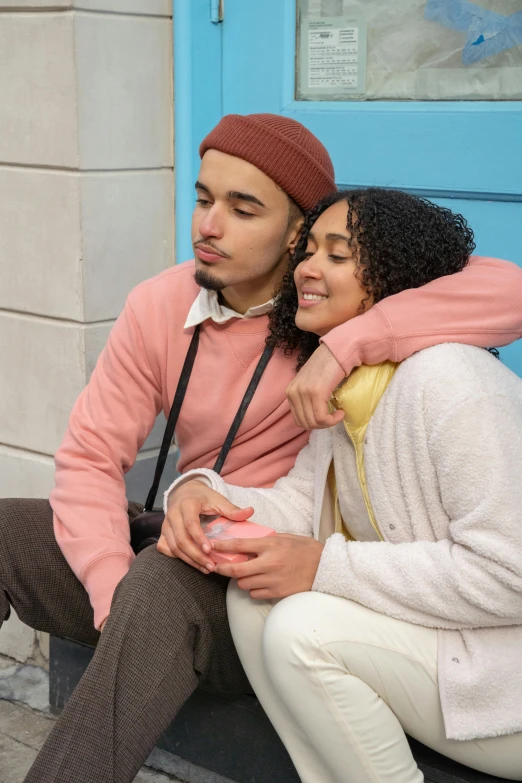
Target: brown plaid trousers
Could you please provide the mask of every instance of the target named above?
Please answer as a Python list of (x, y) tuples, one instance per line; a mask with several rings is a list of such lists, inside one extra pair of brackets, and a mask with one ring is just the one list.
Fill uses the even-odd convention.
[[(52, 524), (52, 512), (47, 500), (0, 499), (0, 625), (8, 617), (11, 604), (20, 618), (34, 629), (97, 645), (94, 658), (26, 777), (26, 783), (127, 783), (131, 782), (153, 747), (203, 677), (224, 694), (252, 692), (232, 642), (226, 614), (226, 580), (216, 575), (204, 575), (180, 561), (163, 556), (152, 546), (139, 555), (116, 590), (107, 624), (101, 637), (93, 626), (93, 614), (86, 592), (69, 567), (55, 541)], [(129, 504), (129, 518), (141, 512), (142, 506)]]

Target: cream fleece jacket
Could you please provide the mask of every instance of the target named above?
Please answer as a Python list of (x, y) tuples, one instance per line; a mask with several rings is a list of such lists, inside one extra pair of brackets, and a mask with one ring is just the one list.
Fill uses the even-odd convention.
[[(326, 542), (313, 589), (352, 599), (374, 610), (416, 624), (439, 629), (439, 687), (447, 737), (458, 741), (522, 732), (522, 480), (522, 381), (485, 350), (448, 343), (418, 353), (401, 364), (370, 421), (365, 442), (365, 467), (371, 503), (384, 542), (347, 542), (341, 534), (333, 534)], [(254, 520), (278, 531), (318, 537), (328, 468), (332, 458), (332, 431), (313, 431), (308, 445), (299, 454), (293, 470), (270, 489), (247, 489), (230, 485), (210, 470), (192, 471), (179, 480), (202, 478), (238, 506), (254, 506)]]

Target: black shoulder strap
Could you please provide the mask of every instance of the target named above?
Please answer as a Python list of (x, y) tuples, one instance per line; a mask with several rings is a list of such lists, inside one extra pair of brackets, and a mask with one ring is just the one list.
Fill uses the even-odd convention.
[(174, 398), (167, 422), (155, 470), (153, 482), (148, 494), (144, 508), (145, 511), (152, 511), (163, 471), (174, 435), (175, 429), (190, 377), (198, 348), (200, 329), (200, 323), (195, 328), (185, 359)]
[(262, 375), (274, 350), (273, 346), (266, 345), (241, 403), (224, 442), (217, 460), (213, 468), (216, 473), (220, 473), (232, 444), (256, 390)]
[[(152, 511), (169, 450), (174, 434), (175, 428), (190, 377), (198, 347), (200, 326), (198, 325), (195, 330), (190, 346), (187, 353), (168, 420), (156, 466), (154, 478), (151, 488), (148, 494), (144, 510)], [(224, 442), (213, 469), (217, 474), (221, 471), (231, 446), (256, 390), (262, 375), (273, 353), (274, 347), (266, 345)]]

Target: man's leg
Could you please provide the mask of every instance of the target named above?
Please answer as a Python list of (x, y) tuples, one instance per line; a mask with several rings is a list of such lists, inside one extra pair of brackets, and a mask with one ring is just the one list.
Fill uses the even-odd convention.
[(130, 783), (163, 732), (204, 676), (222, 692), (246, 692), (250, 690), (233, 644), (228, 625), (225, 600), (227, 580), (214, 574), (204, 575), (179, 560), (166, 557), (152, 546), (139, 555), (117, 588), (108, 620), (91, 663), (26, 778), (27, 783)]
[[(87, 593), (69, 566), (57, 544), (54, 536), (52, 510), (47, 500), (33, 499), (0, 499), (0, 626), (8, 618), (11, 604), (21, 620), (35, 629), (67, 637), (90, 644), (96, 644), (99, 636), (93, 625), (93, 613)], [(130, 515), (139, 513), (140, 507), (136, 504), (131, 504)]]

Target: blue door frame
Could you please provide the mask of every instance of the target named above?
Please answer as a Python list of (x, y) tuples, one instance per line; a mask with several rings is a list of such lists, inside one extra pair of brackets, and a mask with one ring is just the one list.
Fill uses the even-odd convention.
[(222, 23), (211, 21), (214, 3), (210, 0), (174, 0), (174, 70), (175, 92), (175, 176), (176, 198), (176, 258), (178, 262), (192, 257), (190, 233), (191, 218), (194, 202), (194, 185), (199, 167), (198, 144), (223, 115), (222, 86)]
[[(306, 125), (325, 143), (333, 158), (339, 186), (379, 185), (404, 188), (465, 214), (475, 231), (478, 254), (508, 258), (522, 266), (522, 102), (318, 102), (294, 100), (296, 0), (226, 0), (224, 22), (217, 22), (217, 0), (174, 0), (175, 122), (176, 146), (176, 252), (179, 262), (191, 257), (190, 222), (193, 205), (193, 187), (199, 166), (198, 143), (225, 113), (273, 112), (293, 117)], [(502, 351), (503, 359), (522, 375), (522, 341)]]

